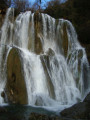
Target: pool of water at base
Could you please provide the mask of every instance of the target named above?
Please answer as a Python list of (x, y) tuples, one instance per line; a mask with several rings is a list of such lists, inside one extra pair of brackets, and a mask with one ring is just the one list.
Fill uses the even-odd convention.
[(28, 120), (30, 116), (31, 113), (38, 113), (46, 115), (51, 116), (59, 115), (59, 112), (53, 111), (53, 108), (52, 110), (48, 110), (44, 108), (40, 107), (31, 106), (27, 105), (0, 105), (0, 120)]

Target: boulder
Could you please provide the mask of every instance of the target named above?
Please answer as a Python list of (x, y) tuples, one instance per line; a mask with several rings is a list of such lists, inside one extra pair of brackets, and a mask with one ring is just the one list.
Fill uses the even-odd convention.
[(21, 52), (20, 50), (16, 48), (12, 48), (9, 53), (7, 60), (7, 80), (5, 90), (6, 98), (5, 96), (5, 101), (11, 103), (23, 104), (27, 104), (28, 100), (27, 102), (27, 93), (25, 81), (23, 73), (23, 69), (21, 59), (20, 52)]
[(64, 110), (60, 113), (62, 117), (68, 118), (79, 119), (83, 119), (90, 120), (90, 93), (89, 93), (83, 102), (78, 103), (69, 108), (68, 108)]

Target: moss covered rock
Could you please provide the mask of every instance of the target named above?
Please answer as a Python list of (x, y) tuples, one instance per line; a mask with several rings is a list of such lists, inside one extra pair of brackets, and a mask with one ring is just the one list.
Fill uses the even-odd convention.
[(24, 78), (22, 66), (20, 52), (21, 51), (16, 48), (12, 48), (8, 56), (7, 61), (7, 81), (5, 90), (7, 98), (6, 101), (10, 103), (25, 104), (27, 104), (27, 92)]

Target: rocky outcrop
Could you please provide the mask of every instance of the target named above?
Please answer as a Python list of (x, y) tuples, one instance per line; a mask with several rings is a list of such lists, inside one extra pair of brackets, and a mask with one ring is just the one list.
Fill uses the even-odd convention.
[(42, 27), (41, 26), (42, 20), (39, 12), (37, 11), (34, 16), (35, 30), (35, 51), (38, 55), (39, 54), (42, 52), (42, 45), (41, 41), (39, 37), (39, 34), (41, 34), (42, 29), (41, 31)]
[(90, 93), (89, 93), (83, 102), (78, 103), (69, 108), (68, 108), (64, 110), (60, 113), (62, 117), (69, 118), (77, 119), (81, 119), (90, 120)]
[(21, 57), (19, 53), (21, 51), (16, 48), (12, 48), (8, 56), (7, 61), (7, 81), (5, 91), (7, 99), (6, 100), (5, 98), (6, 102), (13, 103), (23, 104), (27, 104), (27, 93), (24, 77), (22, 67)]

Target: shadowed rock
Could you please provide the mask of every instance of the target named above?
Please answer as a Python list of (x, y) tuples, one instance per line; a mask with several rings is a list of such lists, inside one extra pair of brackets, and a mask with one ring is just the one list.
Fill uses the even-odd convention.
[(90, 93), (89, 93), (84, 100), (84, 102), (86, 102), (90, 103)]
[(68, 108), (64, 110), (60, 113), (62, 117), (70, 118), (79, 119), (83, 119), (90, 120), (90, 93), (89, 93), (83, 102), (78, 103), (69, 108)]

